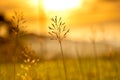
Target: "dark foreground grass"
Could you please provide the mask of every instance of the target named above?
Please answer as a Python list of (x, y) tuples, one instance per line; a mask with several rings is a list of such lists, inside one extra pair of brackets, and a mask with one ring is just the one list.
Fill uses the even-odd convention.
[[(30, 68), (27, 63), (27, 65), (23, 63), (17, 63), (16, 66), (16, 80), (65, 80), (64, 71), (62, 70), (64, 70), (63, 66), (62, 61), (61, 59), (57, 60), (53, 60), (38, 62), (37, 64), (33, 65)], [(94, 59), (92, 58), (81, 58), (79, 62), (78, 59), (66, 59), (67, 71), (67, 75), (69, 80), (97, 80), (98, 76), (97, 75), (96, 76), (97, 72)], [(98, 61), (97, 61), (99, 65), (98, 67), (99, 71), (99, 76), (100, 80), (120, 80), (120, 63), (119, 59), (103, 58), (98, 58)], [(0, 80), (13, 80), (14, 77), (13, 64), (7, 63), (3, 64), (0, 64)]]

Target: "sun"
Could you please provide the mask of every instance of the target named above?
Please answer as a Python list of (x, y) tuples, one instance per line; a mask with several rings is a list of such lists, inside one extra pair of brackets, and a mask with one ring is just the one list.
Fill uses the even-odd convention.
[(49, 11), (52, 11), (50, 10), (55, 11), (59, 11), (66, 10), (78, 7), (82, 5), (83, 0), (43, 0), (43, 4), (45, 9)]
[(31, 1), (27, 1), (33, 6), (38, 7), (39, 6), (44, 7), (45, 10), (50, 11), (60, 11), (72, 9), (79, 7), (81, 7), (83, 3), (84, 0), (29, 0)]

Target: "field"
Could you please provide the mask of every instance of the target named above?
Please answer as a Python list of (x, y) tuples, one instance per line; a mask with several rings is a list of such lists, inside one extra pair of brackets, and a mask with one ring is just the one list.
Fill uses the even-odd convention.
[[(120, 80), (120, 63), (119, 58), (86, 58), (81, 58), (77, 59), (66, 59), (65, 62), (66, 63), (65, 65), (67, 69), (67, 76), (68, 80)], [(49, 60), (36, 62), (36, 64), (29, 64), (21, 63), (17, 63), (16, 62), (15, 73), (14, 72), (13, 64), (11, 63), (1, 63), (0, 66), (0, 80), (14, 80), (14, 74), (15, 74), (15, 79), (16, 80), (65, 80), (65, 76), (63, 66), (62, 60), (60, 59), (56, 59), (54, 60)]]

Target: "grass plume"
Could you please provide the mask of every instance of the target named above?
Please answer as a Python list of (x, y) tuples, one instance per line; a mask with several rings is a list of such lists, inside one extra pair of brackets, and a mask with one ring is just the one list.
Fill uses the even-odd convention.
[(62, 56), (63, 64), (64, 69), (65, 73), (65, 79), (68, 80), (67, 73), (67, 71), (65, 63), (65, 57), (63, 52), (62, 41), (65, 37), (66, 39), (66, 35), (69, 33), (70, 29), (67, 29), (66, 26), (65, 22), (63, 22), (61, 16), (59, 19), (56, 15), (55, 18), (53, 18), (51, 19), (52, 23), (51, 21), (51, 26), (47, 27), (49, 28), (49, 32), (47, 32), (51, 35), (51, 39), (56, 40), (60, 43), (59, 44)]
[(16, 10), (11, 18), (10, 25), (10, 35), (11, 33), (10, 39), (13, 41), (15, 41), (15, 49), (13, 57), (14, 71), (14, 80), (16, 80), (16, 76), (15, 78), (16, 74), (16, 66), (17, 56), (19, 49), (18, 45), (19, 46), (21, 44), (19, 38), (21, 36), (24, 34), (24, 31), (20, 30), (23, 28), (21, 27), (25, 27), (24, 26), (26, 22), (26, 21), (23, 14), (22, 13), (21, 11), (20, 13), (18, 12)]

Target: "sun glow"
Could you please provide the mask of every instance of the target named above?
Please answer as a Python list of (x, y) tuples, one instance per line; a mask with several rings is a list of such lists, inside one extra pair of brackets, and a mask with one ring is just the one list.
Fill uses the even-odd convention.
[(31, 0), (31, 2), (30, 3), (34, 6), (38, 6), (39, 2), (39, 0)]
[(75, 8), (82, 5), (82, 1), (84, 0), (43, 0), (43, 4), (45, 9), (51, 11), (51, 10), (54, 11), (59, 11), (66, 10), (70, 9)]

